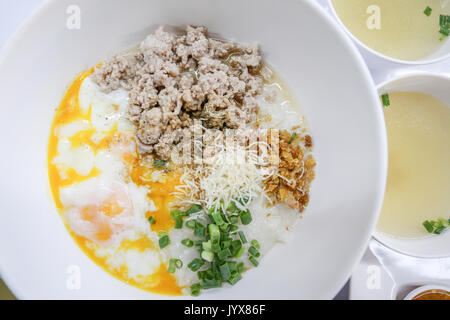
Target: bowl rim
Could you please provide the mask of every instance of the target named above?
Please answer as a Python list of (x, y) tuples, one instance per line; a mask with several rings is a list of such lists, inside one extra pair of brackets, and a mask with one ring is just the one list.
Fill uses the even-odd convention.
[[(431, 78), (440, 81), (442, 80), (450, 82), (450, 75), (439, 73), (427, 71), (420, 71), (417, 70), (413, 71), (409, 71), (405, 73), (394, 76), (380, 83), (376, 86), (377, 91), (380, 95), (386, 92), (382, 89), (392, 83), (406, 79), (417, 78)], [(445, 258), (450, 257), (450, 255), (445, 253), (441, 254), (418, 254), (402, 250), (393, 245), (389, 242), (385, 241), (385, 237), (394, 237), (390, 235), (379, 230), (375, 227), (373, 234), (374, 239), (383, 245), (392, 250), (398, 253), (412, 257), (419, 258), (427, 258), (434, 259)], [(400, 239), (406, 241), (420, 241), (424, 239)]]
[[(380, 59), (385, 61), (402, 65), (407, 66), (415, 66), (426, 65), (436, 63), (450, 58), (450, 52), (442, 55), (442, 56), (431, 59), (415, 60), (405, 60), (392, 57), (381, 53), (373, 49), (365, 44), (354, 35), (345, 25), (342, 21), (337, 13), (331, 0), (326, 0), (330, 11), (332, 15), (336, 20), (340, 27), (344, 29), (348, 36), (364, 50), (375, 56)], [(450, 41), (450, 40), (446, 39), (446, 41)]]
[[(45, 0), (36, 7), (23, 21), (5, 43), (3, 47), (0, 50), (0, 69), (2, 65), (7, 63), (8, 56), (10, 56), (13, 52), (18, 43), (24, 35), (26, 31), (35, 21), (39, 19), (42, 14), (50, 7), (55, 0)], [(0, 277), (7, 287), (13, 294), (16, 298), (21, 300), (26, 299), (27, 295), (15, 284), (15, 280), (11, 277), (3, 270), (2, 263), (0, 263)]]
[[(383, 113), (381, 108), (375, 110), (376, 114), (374, 121), (378, 128), (379, 146), (379, 156), (378, 161), (380, 174), (378, 180), (376, 181), (377, 193), (374, 197), (373, 207), (367, 219), (366, 230), (365, 236), (361, 238), (359, 245), (352, 256), (346, 263), (349, 266), (346, 273), (341, 273), (340, 277), (334, 282), (334, 286), (329, 287), (328, 293), (324, 294), (322, 299), (332, 299), (339, 291), (349, 279), (354, 269), (363, 256), (374, 231), (382, 205), (385, 191), (387, 176), (387, 139), (386, 130)], [(310, 6), (328, 23), (337, 31), (336, 36), (340, 38), (348, 49), (355, 63), (365, 80), (367, 87), (371, 87), (373, 102), (377, 101), (378, 97), (375, 84), (367, 64), (357, 46), (338, 25), (338, 21), (332, 19), (326, 10), (317, 1), (308, 1), (304, 4)], [(7, 42), (0, 52), (0, 68), (7, 63), (7, 59), (14, 51), (22, 39), (26, 34), (27, 30), (40, 20), (50, 8), (58, 2), (57, 0), (44, 0), (25, 20)], [(17, 286), (15, 279), (9, 276), (0, 263), (0, 276), (8, 287), (18, 299), (27, 299), (28, 295)]]

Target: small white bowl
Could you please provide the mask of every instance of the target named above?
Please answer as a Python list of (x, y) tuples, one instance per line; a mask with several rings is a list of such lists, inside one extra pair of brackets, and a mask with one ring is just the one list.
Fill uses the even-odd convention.
[[(450, 107), (450, 77), (426, 72), (416, 72), (396, 77), (378, 85), (378, 91), (379, 95), (386, 93), (398, 91), (416, 91), (431, 95), (445, 103)], [(416, 239), (408, 239), (398, 238), (387, 234), (376, 229), (374, 235), (374, 237), (385, 245), (401, 253), (417, 257), (432, 258), (450, 257), (450, 232), (446, 231), (439, 235), (430, 235), (424, 238)], [(444, 217), (448, 213), (443, 213)]]
[(411, 291), (404, 299), (405, 300), (411, 300), (419, 294), (430, 290), (444, 290), (448, 292), (450, 292), (450, 287), (439, 285), (423, 285), (425, 286), (421, 286)]
[(420, 60), (404, 60), (391, 57), (376, 51), (365, 44), (352, 34), (341, 20), (334, 7), (331, 0), (327, 0), (326, 8), (333, 17), (343, 29), (357, 45), (358, 48), (368, 64), (372, 69), (376, 69), (397, 68), (403, 66), (425, 65), (426, 64), (437, 63), (450, 57), (450, 40), (446, 39), (441, 47), (436, 51), (430, 55)]

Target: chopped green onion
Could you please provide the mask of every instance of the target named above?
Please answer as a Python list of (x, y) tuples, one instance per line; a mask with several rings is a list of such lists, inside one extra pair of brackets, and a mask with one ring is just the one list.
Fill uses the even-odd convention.
[(222, 223), (224, 224), (219, 225), (220, 230), (221, 230), (225, 233), (227, 233), (229, 228), (230, 224), (226, 222)]
[(149, 223), (151, 224), (155, 224), (156, 222), (156, 221), (153, 216), (149, 216), (148, 219)]
[(251, 241), (251, 245), (255, 247), (255, 248), (259, 250), (260, 249), (260, 245), (258, 241), (254, 239), (254, 240)]
[(181, 210), (175, 209), (177, 210), (171, 210), (170, 213), (171, 218), (175, 220), (180, 218), (182, 215), (182, 214)]
[(231, 275), (231, 272), (228, 263), (227, 264), (226, 262), (219, 266), (220, 273), (223, 281), (227, 281), (230, 279)]
[(190, 229), (195, 229), (196, 223), (196, 221), (194, 220), (188, 220), (185, 224), (186, 227)]
[(194, 245), (198, 247), (201, 247), (203, 242), (202, 240), (196, 240), (195, 242), (194, 240)]
[(227, 205), (226, 211), (230, 213), (233, 213), (237, 211), (237, 209), (236, 205), (234, 201), (231, 201), (228, 206)]
[(438, 218), (437, 221), (429, 220), (423, 221), (423, 225), (428, 232), (434, 234), (440, 234), (446, 229), (450, 227), (450, 219)]
[(296, 138), (297, 134), (296, 132), (293, 132), (288, 142), (288, 144), (291, 144), (294, 140)]
[(177, 268), (178, 269), (179, 269), (183, 266), (183, 262), (179, 259), (175, 259), (175, 264)]
[(243, 248), (245, 247), (242, 247), (238, 249), (238, 250), (234, 255), (235, 258), (239, 258), (241, 256), (245, 249)]
[(218, 252), (218, 257), (220, 260), (224, 260), (230, 256), (231, 256), (231, 253), (229, 249), (227, 248), (228, 249), (224, 249)]
[(248, 209), (244, 211), (240, 211), (240, 215), (241, 221), (243, 225), (248, 225), (252, 220), (252, 218), (249, 210)]
[(196, 221), (195, 223), (194, 234), (196, 236), (200, 238), (201, 238), (205, 237), (206, 233), (206, 227), (202, 224), (201, 223)]
[(204, 261), (200, 259), (196, 258), (195, 259), (191, 261), (188, 265), (188, 267), (191, 271), (195, 272), (199, 269), (204, 265)]
[(170, 273), (174, 273), (176, 271), (176, 267), (174, 261), (174, 259), (170, 259), (169, 263), (169, 267), (167, 271)]
[(258, 261), (252, 256), (251, 257), (250, 255), (249, 260), (256, 268), (259, 264)]
[(201, 255), (202, 259), (203, 259), (209, 262), (212, 262), (214, 258), (214, 254), (213, 252), (204, 250), (205, 251), (202, 251)]
[(234, 215), (235, 216), (229, 216), (228, 218), (231, 224), (235, 224), (238, 223), (239, 219), (238, 216)]
[(173, 258), (169, 260), (169, 267), (167, 271), (170, 273), (173, 273), (177, 270), (175, 269), (179, 269), (183, 266), (183, 262), (179, 259), (175, 259)]
[(224, 240), (226, 241), (222, 241), (221, 244), (222, 249), (225, 249), (230, 247), (231, 245), (231, 240)]
[(448, 27), (449, 19), (450, 16), (442, 15), (441, 13), (440, 17), (439, 21), (440, 21), (439, 23), (440, 27), (444, 28)]
[(433, 233), (434, 229), (433, 224), (429, 221), (427, 220), (423, 222), (423, 225), (425, 228), (429, 233)]
[(201, 288), (200, 284), (198, 283), (197, 283), (191, 286), (191, 295), (194, 296), (199, 296)]
[(437, 227), (435, 231), (434, 232), (434, 233), (439, 235), (440, 234), (445, 230), (445, 227)]
[(221, 250), (220, 241), (219, 239), (213, 239), (211, 242), (211, 248), (213, 252), (217, 253)]
[(428, 5), (424, 11), (424, 14), (428, 16), (430, 16), (432, 12), (432, 7), (431, 9)]
[(185, 238), (187, 239), (183, 239), (181, 242), (183, 245), (189, 248), (193, 246), (193, 244), (194, 244), (192, 240)]
[(443, 218), (438, 218), (438, 221), (440, 225), (446, 228), (450, 226), (450, 219), (447, 220)]
[(249, 203), (250, 199), (248, 196), (244, 196), (244, 197), (239, 199), (238, 201), (242, 206), (246, 206)]
[(203, 279), (201, 285), (202, 288), (205, 289), (217, 287), (220, 287), (221, 285), (221, 281), (218, 279)]
[(236, 273), (232, 275), (228, 281), (231, 285), (233, 285), (238, 282), (238, 281), (242, 279), (242, 276), (238, 273)]
[(233, 240), (231, 243), (231, 250), (230, 250), (232, 254), (232, 255), (236, 255), (237, 252), (242, 248), (242, 244), (240, 240)]
[(390, 104), (389, 95), (387, 94), (383, 94), (381, 97), (383, 105), (383, 106), (388, 107), (386, 106), (390, 106)]
[(177, 219), (176, 219), (174, 228), (175, 227), (177, 229), (181, 229), (183, 225), (183, 220), (180, 218), (179, 218)]
[(208, 251), (212, 251), (212, 247), (211, 240), (209, 240), (202, 243), (202, 249)]
[(186, 212), (185, 211), (186, 215), (188, 215), (199, 212), (203, 209), (202, 208), (200, 205), (195, 204), (193, 205), (192, 205), (190, 209), (189, 208)]
[(443, 15), (441, 14), (439, 18), (439, 22), (440, 28), (439, 32), (442, 34), (441, 41), (443, 40), (450, 35), (450, 15)]
[[(189, 248), (196, 246), (200, 253), (200, 257), (193, 259), (187, 266), (192, 272), (196, 272), (200, 282), (191, 286), (191, 295), (196, 296), (200, 294), (201, 289), (213, 288), (222, 286), (223, 282), (228, 282), (233, 285), (239, 281), (242, 277), (241, 273), (244, 272), (244, 262), (237, 262), (235, 259), (240, 257), (247, 249), (242, 245), (249, 242), (246, 238), (244, 232), (240, 231), (237, 225), (240, 222), (245, 225), (249, 224), (253, 220), (249, 210), (240, 210), (239, 208), (246, 207), (250, 201), (249, 195), (244, 197), (235, 199), (229, 203), (226, 210), (214, 206), (208, 209), (195, 204), (188, 210), (184, 212), (180, 210), (171, 210), (171, 216), (175, 221), (175, 228), (181, 228), (184, 224), (187, 228), (192, 229), (194, 234), (198, 238), (194, 240), (186, 239), (181, 240), (181, 244)], [(258, 265), (258, 261), (254, 258), (260, 256), (259, 250), (259, 244), (256, 240), (252, 240), (249, 250), (249, 259), (254, 265)], [(183, 217), (203, 210), (207, 210), (208, 223), (198, 221), (200, 220), (186, 219), (183, 223)], [(181, 259), (180, 261), (170, 259), (168, 271), (172, 273), (183, 266)], [(170, 243), (169, 237), (165, 234), (161, 235), (160, 242), (163, 247)], [(201, 267), (208, 263), (209, 267), (200, 271)], [(224, 203), (221, 203), (219, 207), (224, 208)], [(235, 237), (236, 233), (240, 237)]]
[(219, 228), (214, 224), (209, 224), (208, 227), (209, 234), (211, 239), (213, 240), (216, 239), (220, 239), (220, 235), (221, 236)]
[(170, 244), (170, 240), (168, 235), (166, 234), (162, 234), (162, 235), (159, 239), (159, 247), (162, 249), (168, 245)]
[(250, 246), (248, 250), (249, 253), (253, 256), (257, 258), (261, 255), (260, 254), (258, 250), (253, 246)]
[(158, 168), (165, 167), (167, 165), (168, 161), (164, 160), (156, 160), (153, 162), (153, 166), (154, 168)]
[(238, 272), (238, 265), (236, 261), (229, 261), (228, 264), (231, 274), (232, 273)]
[(216, 211), (211, 214), (213, 219), (216, 224), (220, 226), (221, 225), (225, 223), (225, 222), (222, 217), (221, 212), (222, 211)]
[(242, 243), (244, 244), (248, 242), (247, 241), (243, 232), (241, 231), (239, 231), (238, 234), (240, 238)]
[(192, 215), (190, 214), (196, 213), (202, 210), (201, 206), (197, 205), (194, 204), (191, 208), (184, 212), (178, 209), (174, 210), (173, 209), (170, 213), (171, 217), (175, 220), (182, 217)]
[(450, 34), (450, 29), (448, 28), (441, 27), (439, 32), (445, 36), (449, 36)]
[(199, 280), (203, 280), (201, 279), (205, 278), (206, 274), (206, 271), (198, 271), (197, 274)]

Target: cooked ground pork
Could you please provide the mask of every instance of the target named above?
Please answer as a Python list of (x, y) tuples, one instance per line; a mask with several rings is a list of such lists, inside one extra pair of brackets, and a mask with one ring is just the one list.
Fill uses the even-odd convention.
[(269, 80), (272, 74), (269, 69), (262, 66), (262, 58), (257, 44), (242, 44), (221, 41), (209, 38), (205, 27), (188, 26), (184, 35), (178, 35), (166, 31), (161, 26), (141, 43), (137, 53), (118, 55), (103, 63), (93, 74), (93, 79), (102, 91), (106, 93), (121, 87), (129, 91), (129, 105), (128, 114), (130, 119), (136, 126), (136, 138), (140, 153), (154, 153), (158, 159), (169, 159), (172, 147), (180, 141), (176, 136), (176, 131), (183, 130), (192, 125), (194, 119), (200, 119), (204, 127), (213, 129), (238, 128), (247, 126), (255, 121), (258, 110), (258, 104), (255, 97), (261, 94), (264, 81)]

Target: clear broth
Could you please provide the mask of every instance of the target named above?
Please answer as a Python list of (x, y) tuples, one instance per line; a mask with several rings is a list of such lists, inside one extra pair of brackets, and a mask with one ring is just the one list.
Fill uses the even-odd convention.
[[(437, 51), (442, 44), (439, 23), (439, 18), (440, 14), (450, 15), (450, 0), (332, 0), (333, 5), (338, 15), (343, 23), (353, 35), (366, 45), (378, 52), (391, 57), (404, 60), (420, 60)], [(367, 12), (368, 7), (376, 4), (380, 9), (380, 29), (369, 29), (367, 25), (367, 21), (372, 14)], [(433, 9), (430, 16), (425, 15), (424, 11), (428, 6)]]
[(389, 150), (389, 163), (387, 187), (383, 206), (377, 228), (381, 231), (401, 238), (419, 238), (428, 235), (422, 224), (424, 220), (435, 220), (439, 217), (449, 218), (450, 196), (450, 107), (430, 95), (416, 92), (397, 92), (389, 94), (391, 105), (385, 109), (385, 115), (387, 130)]

